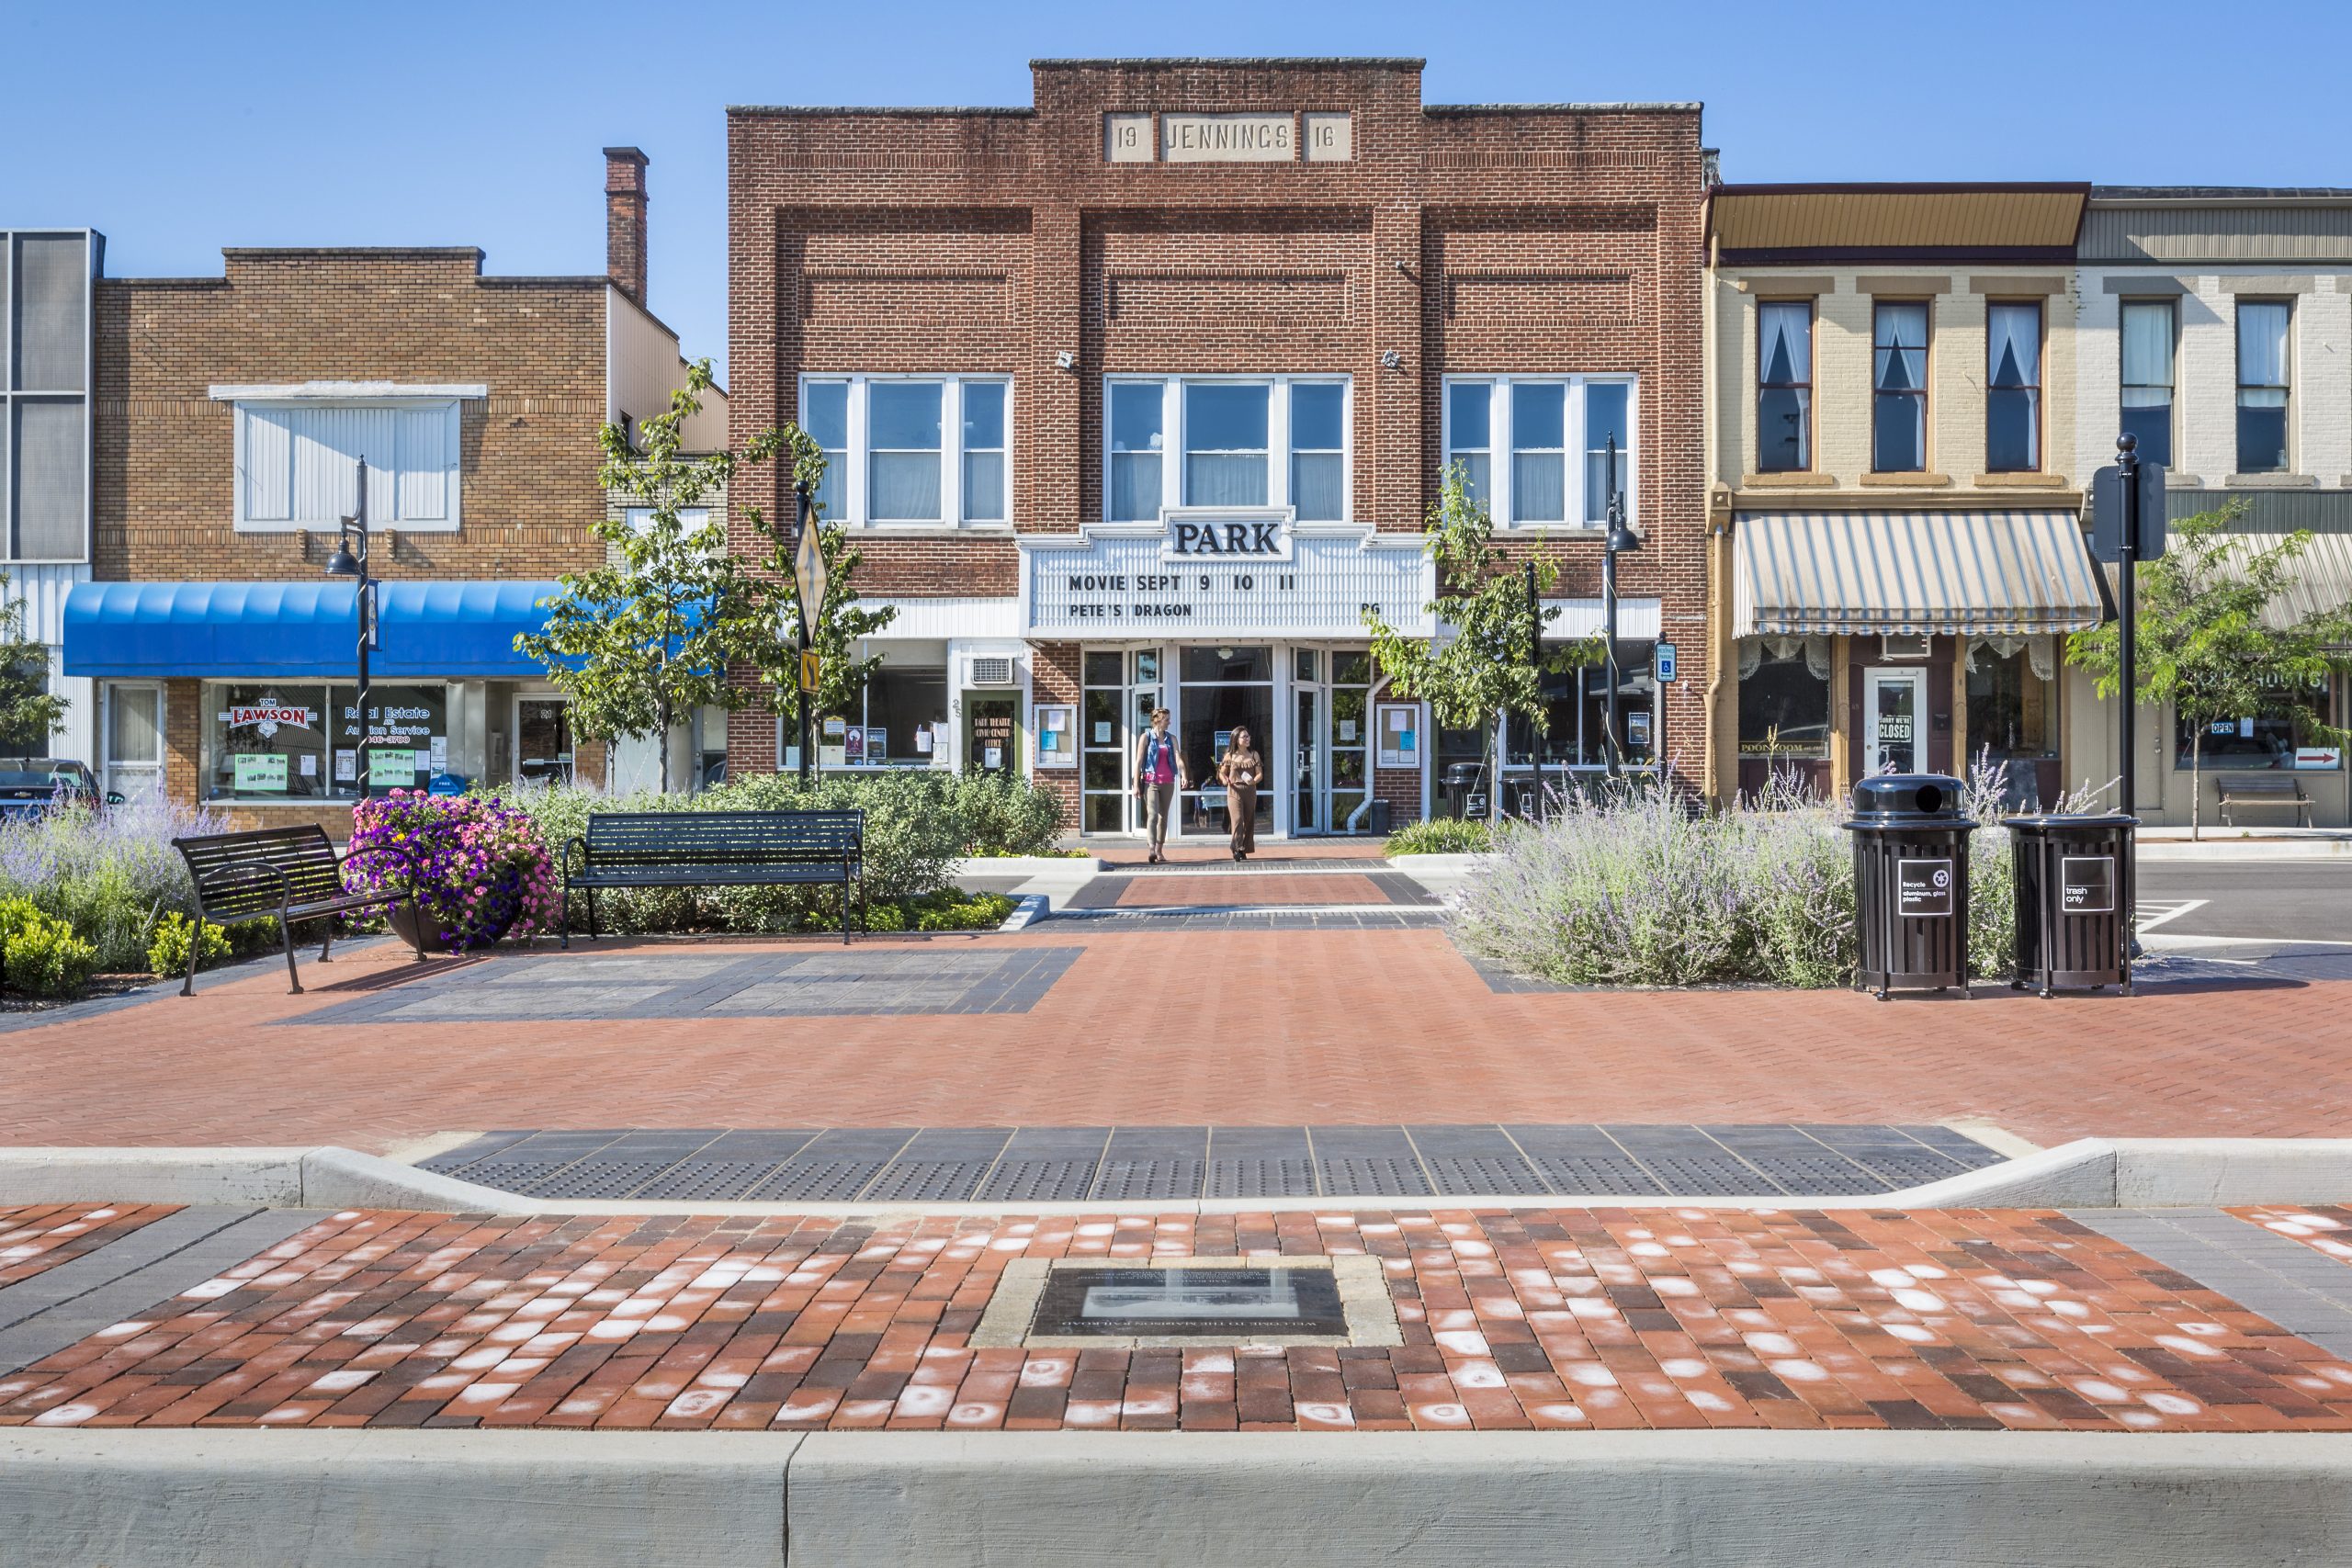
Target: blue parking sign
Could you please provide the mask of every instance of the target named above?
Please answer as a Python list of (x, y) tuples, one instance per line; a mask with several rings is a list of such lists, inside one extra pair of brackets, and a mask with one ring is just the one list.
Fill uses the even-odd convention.
[(1677, 678), (1677, 651), (1674, 644), (1668, 642), (1659, 642), (1655, 649), (1655, 672), (1657, 681), (1661, 683), (1671, 682)]

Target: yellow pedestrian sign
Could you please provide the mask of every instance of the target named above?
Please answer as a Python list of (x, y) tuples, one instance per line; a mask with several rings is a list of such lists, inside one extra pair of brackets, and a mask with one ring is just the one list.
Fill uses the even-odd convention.
[(819, 690), (820, 676), (820, 654), (815, 650), (803, 650), (800, 655), (800, 689), (804, 692), (813, 694)]

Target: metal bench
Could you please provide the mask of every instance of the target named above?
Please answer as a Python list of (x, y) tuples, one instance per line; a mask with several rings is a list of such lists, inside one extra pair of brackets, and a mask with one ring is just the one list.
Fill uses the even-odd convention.
[[(415, 913), (414, 893), (408, 886), (390, 892), (353, 892), (345, 886), (341, 870), (350, 857), (339, 856), (322, 827), (311, 824), (174, 839), (194, 884), (197, 905), (183, 997), (190, 996), (202, 948), (201, 933), (206, 922), (226, 926), (275, 917), (279, 924), (292, 994), (301, 994), (289, 931), (294, 922), (313, 919), (328, 919), (319, 962), (329, 962), (335, 914), (397, 905), (405, 898)], [(422, 963), (426, 955), (419, 944), (415, 959)]]
[(2217, 790), (2223, 826), (2234, 826), (2233, 808), (2241, 805), (2284, 806), (2296, 811), (2301, 826), (2310, 827), (2312, 803), (2292, 773), (2282, 772), (2217, 774)]
[(864, 811), (848, 809), (814, 811), (696, 811), (590, 814), (585, 834), (568, 840), (563, 852), (564, 881), (560, 944), (568, 948), (571, 893), (576, 886), (586, 895), (590, 939), (599, 936), (594, 896), (598, 889), (839, 884), (842, 890), (844, 945), (850, 941), (848, 908), (851, 885), (857, 887), (859, 928), (866, 929), (867, 910), (862, 871)]

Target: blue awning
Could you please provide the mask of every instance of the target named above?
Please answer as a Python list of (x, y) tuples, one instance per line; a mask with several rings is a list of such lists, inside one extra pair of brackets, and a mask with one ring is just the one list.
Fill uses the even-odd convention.
[[(70, 676), (109, 678), (348, 678), (356, 671), (356, 589), (347, 582), (78, 582), (70, 592), (64, 612), (63, 672)], [(527, 678), (545, 674), (544, 666), (514, 651), (514, 637), (541, 629), (547, 617), (537, 603), (560, 592), (554, 581), (386, 582), (379, 583), (379, 626), (370, 675), (383, 679)]]

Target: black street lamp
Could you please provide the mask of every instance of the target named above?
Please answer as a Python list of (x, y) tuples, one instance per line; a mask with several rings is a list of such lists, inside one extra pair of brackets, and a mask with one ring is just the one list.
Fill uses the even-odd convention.
[(1608, 530), (1603, 539), (1602, 583), (1607, 692), (1605, 710), (1605, 761), (1611, 777), (1622, 773), (1622, 749), (1620, 744), (1618, 624), (1617, 558), (1621, 554), (1637, 551), (1641, 538), (1625, 524), (1623, 491), (1617, 480), (1617, 446), (1612, 433), (1607, 442), (1604, 482), (1608, 492), (1607, 511)]
[(368, 517), (368, 466), (363, 457), (358, 463), (358, 497), (356, 515), (340, 518), (341, 531), (336, 548), (324, 569), (327, 576), (356, 579), (356, 608), (358, 629), (356, 654), (356, 706), (358, 731), (355, 751), (355, 764), (360, 797), (367, 800), (372, 794), (368, 747), (371, 737), (368, 704), (370, 693), (369, 656), (376, 631), (377, 582), (369, 574), (369, 536)]

